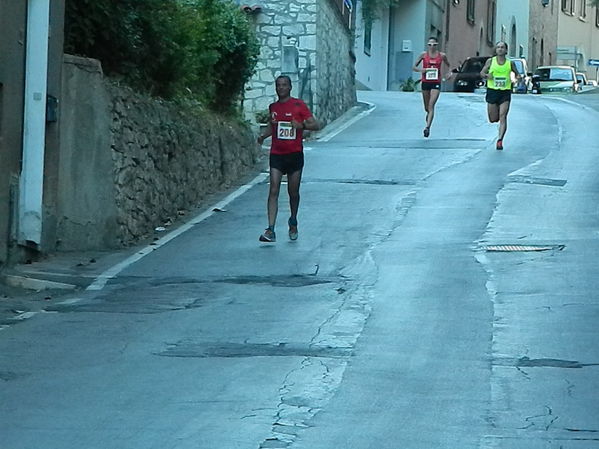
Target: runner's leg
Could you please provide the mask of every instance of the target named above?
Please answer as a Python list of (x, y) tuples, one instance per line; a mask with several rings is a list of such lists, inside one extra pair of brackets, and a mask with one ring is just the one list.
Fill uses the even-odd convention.
[(297, 219), (297, 215), (300, 201), (300, 186), (302, 174), (302, 170), (301, 169), (289, 174), (288, 175), (288, 190), (290, 205), (291, 219), (294, 223)]
[(422, 90), (423, 101), (424, 105), (424, 109), (427, 114), (427, 118), (428, 116), (430, 99), (430, 90)]
[(270, 179), (269, 192), (267, 204), (268, 216), (269, 227), (274, 228), (276, 221), (278, 210), (278, 201), (280, 189), (280, 186), (283, 174), (281, 171), (275, 168), (271, 167), (270, 170)]
[(499, 105), (490, 103), (487, 104), (488, 116), (489, 122), (494, 123), (498, 122), (499, 120)]
[(426, 127), (429, 128), (431, 127), (434, 117), (435, 110), (435, 106), (440, 94), (440, 89), (433, 89), (429, 91), (429, 101)]
[(499, 127), (498, 140), (502, 141), (507, 129), (507, 116), (509, 111), (510, 105), (510, 101), (507, 101), (499, 105)]

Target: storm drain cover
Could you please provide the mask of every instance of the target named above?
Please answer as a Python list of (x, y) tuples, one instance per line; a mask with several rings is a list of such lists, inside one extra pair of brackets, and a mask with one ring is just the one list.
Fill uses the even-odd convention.
[(486, 251), (491, 252), (523, 252), (540, 251), (563, 250), (565, 247), (565, 245), (491, 245), (483, 247)]

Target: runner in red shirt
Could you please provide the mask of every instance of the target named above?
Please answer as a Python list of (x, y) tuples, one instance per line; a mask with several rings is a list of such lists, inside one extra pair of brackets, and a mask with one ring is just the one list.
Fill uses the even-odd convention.
[(298, 238), (297, 217), (300, 199), (299, 190), (304, 163), (303, 146), (303, 130), (318, 130), (320, 126), (306, 105), (302, 100), (290, 96), (292, 86), (291, 79), (284, 75), (278, 77), (275, 82), (278, 101), (269, 106), (271, 125), (264, 134), (258, 137), (258, 143), (262, 144), (267, 137), (272, 136), (270, 155), (270, 185), (267, 205), (268, 215), (268, 226), (258, 240), (265, 242), (276, 242), (275, 226), (278, 210), (278, 200), (282, 175), (287, 174), (289, 200), (290, 200), (289, 236), (292, 241)]
[[(438, 51), (438, 40), (434, 36), (428, 39), (427, 51), (422, 53), (416, 61), (413, 67), (413, 70), (422, 74), (421, 87), (426, 114), (426, 125), (423, 132), (424, 137), (429, 137), (430, 132), (430, 128), (433, 122), (435, 105), (439, 97), (440, 93), (442, 78), (442, 67), (443, 63), (450, 67), (446, 54)], [(422, 62), (422, 68), (417, 67)]]

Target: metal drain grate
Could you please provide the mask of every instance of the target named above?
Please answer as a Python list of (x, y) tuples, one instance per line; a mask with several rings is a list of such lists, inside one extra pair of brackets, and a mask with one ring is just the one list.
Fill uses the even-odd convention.
[(565, 245), (489, 245), (482, 248), (488, 252), (523, 252), (540, 251), (563, 250), (565, 247)]

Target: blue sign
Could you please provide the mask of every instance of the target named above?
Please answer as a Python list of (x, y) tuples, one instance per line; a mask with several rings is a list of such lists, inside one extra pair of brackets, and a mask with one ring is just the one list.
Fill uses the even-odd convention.
[(588, 65), (595, 66), (599, 66), (599, 59), (589, 59), (588, 61)]

